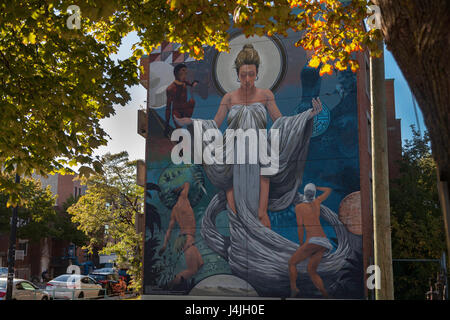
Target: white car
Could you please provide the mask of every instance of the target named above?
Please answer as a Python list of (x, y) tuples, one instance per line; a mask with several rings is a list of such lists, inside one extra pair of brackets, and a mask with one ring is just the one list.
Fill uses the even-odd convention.
[[(20, 279), (13, 279), (13, 283), (12, 300), (49, 300), (50, 296), (45, 290), (41, 290), (36, 286), (32, 283), (26, 280)], [(6, 300), (7, 282), (7, 278), (3, 276), (0, 280), (0, 300)]]
[(102, 286), (89, 276), (74, 274), (63, 274), (48, 282), (46, 286), (46, 290), (52, 298), (57, 299), (81, 299), (96, 298), (104, 295), (103, 291)]

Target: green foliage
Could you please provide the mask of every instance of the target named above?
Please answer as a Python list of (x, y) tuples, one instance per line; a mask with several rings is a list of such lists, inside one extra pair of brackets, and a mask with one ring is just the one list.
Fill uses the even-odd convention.
[(103, 173), (90, 175), (82, 178), (82, 183), (87, 185), (87, 192), (81, 198), (67, 210), (72, 216), (72, 221), (78, 224), (78, 228), (89, 238), (89, 244), (85, 247), (92, 251), (95, 247), (102, 248), (99, 253), (108, 254), (115, 253), (117, 257), (117, 264), (129, 267), (128, 273), (132, 276), (132, 285), (136, 290), (140, 289), (142, 280), (141, 276), (142, 264), (142, 235), (136, 233), (135, 224), (136, 215), (142, 214), (143, 200), (143, 188), (136, 184), (136, 161), (129, 161), (127, 151), (116, 154), (105, 154), (100, 161)]
[[(24, 239), (28, 239), (33, 242), (37, 242), (43, 238), (50, 237), (59, 240), (66, 240), (80, 246), (85, 245), (88, 240), (84, 233), (77, 229), (77, 225), (71, 221), (71, 217), (67, 212), (67, 208), (77, 200), (72, 196), (68, 199), (61, 210), (55, 209), (55, 203), (56, 197), (51, 191), (50, 185), (44, 190), (40, 181), (35, 179), (28, 178), (21, 179), (20, 186), (24, 196), (28, 199), (24, 206), (18, 208), (18, 222), (17, 237)], [(0, 192), (0, 233), (8, 233), (10, 230), (10, 219), (12, 215), (12, 208), (7, 208), (8, 195)]]
[[(54, 209), (55, 201), (55, 197), (52, 193), (49, 187), (42, 189), (41, 181), (32, 179), (22, 179), (20, 184), (23, 194), (28, 200), (25, 206), (18, 208), (18, 222), (17, 237), (23, 239), (28, 239), (32, 242), (37, 242), (42, 238), (54, 236), (55, 232), (54, 226), (54, 222), (56, 218), (56, 213)], [(0, 232), (9, 232), (10, 228), (10, 221), (12, 214), (12, 208), (7, 208), (8, 195), (1, 193), (0, 196)], [(14, 180), (10, 176), (9, 181)]]
[[(115, 63), (109, 55), (117, 52), (122, 37), (133, 28), (124, 24), (106, 24), (117, 5), (116, 1), (76, 1), (82, 9), (82, 18), (81, 29), (69, 29), (66, 23), (70, 15), (66, 9), (74, 1), (20, 1), (12, 0), (0, 2), (0, 90), (1, 96), (0, 109), (2, 113), (0, 124), (2, 131), (0, 138), (0, 192), (6, 192), (11, 196), (9, 204), (26, 201), (21, 188), (8, 180), (7, 174), (16, 172), (20, 175), (30, 176), (34, 172), (40, 175), (44, 175), (54, 172), (68, 172), (67, 165), (96, 163), (92, 153), (94, 149), (107, 143), (107, 135), (100, 126), (100, 120), (114, 114), (113, 104), (125, 105), (130, 99), (127, 87), (138, 83), (137, 72), (137, 57), (133, 56), (126, 60)], [(92, 29), (97, 24), (104, 24), (104, 28)], [(90, 171), (83, 166), (83, 172)]]
[(54, 233), (53, 237), (56, 239), (69, 241), (79, 247), (86, 245), (89, 241), (88, 237), (80, 230), (78, 229), (78, 225), (71, 220), (71, 215), (67, 211), (68, 208), (77, 202), (78, 199), (71, 195), (62, 206), (61, 210), (58, 211), (56, 215), (54, 225)]
[[(417, 259), (440, 259), (442, 254), (446, 249), (443, 217), (440, 208), (437, 187), (436, 166), (431, 154), (428, 135), (426, 132), (422, 138), (412, 125), (413, 138), (405, 143), (402, 160), (400, 164), (400, 177), (392, 183), (390, 188), (392, 239), (392, 246), (393, 258), (402, 259), (412, 258)], [(394, 266), (395, 275), (394, 280), (395, 295), (396, 299), (425, 299), (425, 293), (428, 289), (428, 279), (435, 276), (439, 268), (439, 264), (417, 262), (413, 263), (407, 262), (396, 262)]]

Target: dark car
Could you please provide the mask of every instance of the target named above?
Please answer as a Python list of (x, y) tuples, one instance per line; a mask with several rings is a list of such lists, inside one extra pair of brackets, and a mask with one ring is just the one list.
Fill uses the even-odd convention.
[(102, 269), (98, 269), (89, 274), (89, 276), (96, 280), (99, 284), (101, 284), (104, 289), (106, 289), (106, 294), (109, 295), (113, 293), (114, 293), (116, 285), (119, 283), (119, 277), (118, 272), (111, 268), (104, 268)]

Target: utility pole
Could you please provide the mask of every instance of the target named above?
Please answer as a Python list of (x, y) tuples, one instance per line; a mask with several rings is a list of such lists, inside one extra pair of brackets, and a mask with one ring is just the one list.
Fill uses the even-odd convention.
[[(8, 268), (7, 285), (6, 300), (11, 300), (12, 298), (13, 285), (15, 260), (16, 240), (17, 227), (18, 211), (18, 204), (13, 208), (13, 212), (11, 222), (9, 246), (8, 255)], [(20, 183), (20, 177), (17, 173), (15, 176), (15, 183), (18, 184)]]
[[(386, 102), (385, 89), (384, 53), (380, 58), (372, 57), (370, 59), (371, 107), (371, 125), (372, 147), (372, 168), (373, 212), (374, 234), (374, 247), (375, 263), (379, 268), (381, 274), (379, 275), (381, 287), (375, 291), (377, 300), (394, 300), (391, 237), (389, 189), (388, 151), (387, 136)], [(384, 51), (383, 41), (379, 41), (378, 48)]]

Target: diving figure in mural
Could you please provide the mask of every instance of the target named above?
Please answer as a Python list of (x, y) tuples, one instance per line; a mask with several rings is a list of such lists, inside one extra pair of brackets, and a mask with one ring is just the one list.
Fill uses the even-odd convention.
[[(179, 118), (183, 117), (191, 117), (193, 113), (195, 105), (195, 101), (192, 97), (188, 102), (188, 95), (187, 86), (191, 86), (193, 89), (198, 83), (197, 79), (192, 82), (186, 80), (188, 70), (186, 64), (179, 64), (175, 66), (174, 71), (175, 80), (167, 87), (166, 92), (167, 99), (165, 115), (165, 133), (167, 136), (170, 129), (169, 124), (171, 116), (173, 120), (175, 116)], [(181, 127), (174, 121), (176, 128)]]
[(160, 256), (165, 251), (172, 231), (172, 230), (177, 222), (180, 228), (179, 234), (174, 244), (174, 249), (179, 253), (183, 253), (186, 261), (187, 269), (182, 271), (176, 275), (174, 279), (170, 282), (169, 287), (172, 288), (177, 285), (186, 281), (196, 274), (203, 264), (203, 260), (201, 255), (195, 244), (196, 223), (194, 213), (189, 201), (188, 196), (190, 184), (187, 182), (183, 184), (178, 200), (172, 210), (171, 216), (168, 228), (166, 232), (163, 245), (159, 252)]
[[(324, 287), (323, 281), (317, 272), (317, 268), (321, 261), (324, 254), (332, 250), (332, 245), (326, 236), (320, 223), (320, 206), (323, 201), (327, 199), (331, 192), (331, 188), (321, 187), (316, 187), (314, 184), (310, 183), (304, 187), (304, 201), (295, 207), (300, 245), (300, 246), (292, 256), (289, 261), (289, 270), (291, 293), (291, 297), (296, 297), (299, 292), (296, 283), (298, 273), (296, 268), (297, 264), (309, 258), (307, 269), (309, 275), (313, 283), (316, 287), (322, 293), (323, 297), (327, 298), (328, 294)], [(324, 192), (316, 198), (316, 189)], [(306, 239), (303, 244), (304, 230), (306, 231)]]
[[(268, 211), (277, 212), (303, 201), (303, 195), (297, 192), (301, 185), (315, 116), (321, 112), (322, 106), (320, 99), (312, 99), (311, 108), (293, 116), (282, 116), (276, 104), (274, 95), (271, 90), (258, 88), (255, 85), (261, 60), (258, 53), (251, 44), (246, 44), (235, 59), (235, 67), (240, 88), (224, 95), (213, 120), (192, 119), (188, 117), (180, 118), (174, 115), (174, 119), (180, 126), (193, 124), (194, 132), (205, 132), (210, 129), (217, 130), (226, 118), (228, 129), (267, 129), (267, 113), (273, 121), (272, 129), (278, 129), (279, 147), (277, 173), (270, 175), (261, 174), (265, 165), (261, 162), (240, 164), (204, 164), (203, 168), (212, 184), (220, 190), (213, 198), (205, 211), (202, 222), (201, 234), (208, 246), (224, 258), (228, 262), (233, 273), (249, 282), (261, 295), (289, 295), (290, 281), (289, 282), (288, 262), (299, 246), (271, 229)], [(341, 246), (327, 261), (323, 261), (319, 269), (332, 273), (341, 267), (348, 250), (343, 232), (338, 225), (336, 232)], [(229, 237), (222, 234), (216, 226), (216, 218), (222, 211), (227, 211), (229, 223)], [(321, 206), (320, 213), (332, 225), (340, 224), (337, 215), (325, 206)], [(272, 136), (272, 130), (267, 133), (267, 146), (269, 155)], [(305, 265), (300, 263), (297, 267), (301, 273), (306, 273)], [(207, 147), (208, 142), (203, 140), (203, 147)], [(226, 130), (224, 140), (228, 139)], [(233, 148), (237, 149), (236, 140)]]

